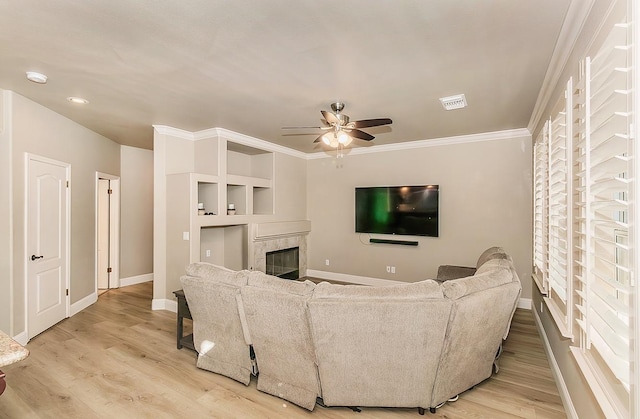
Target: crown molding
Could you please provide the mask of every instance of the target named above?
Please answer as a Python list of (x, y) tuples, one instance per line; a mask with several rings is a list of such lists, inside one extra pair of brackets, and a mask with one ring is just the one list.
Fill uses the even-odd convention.
[(528, 125), (528, 129), (532, 134), (542, 118), (542, 114), (547, 106), (558, 82), (568, 63), (568, 61), (575, 47), (575, 44), (581, 32), (595, 2), (595, 0), (571, 0), (548, 67), (540, 90)]
[[(525, 127), (520, 129), (508, 130), (466, 135), (424, 140), (412, 141), (390, 144), (370, 146), (365, 148), (351, 148), (347, 149), (349, 155), (369, 154), (374, 153), (425, 148), (450, 145), (499, 140), (521, 138), (525, 137), (530, 139), (531, 133)], [(318, 152), (307, 154), (306, 158), (309, 160), (333, 157), (335, 150)]]
[[(222, 138), (240, 144), (258, 148), (262, 150), (281, 153), (306, 160), (310, 160), (333, 157), (335, 150), (329, 150), (320, 152), (306, 153), (222, 128), (214, 128), (193, 132), (162, 125), (153, 125), (156, 132), (160, 134), (173, 136), (179, 138), (194, 141), (215, 137)], [(403, 150), (408, 150), (440, 146), (499, 140), (521, 138), (525, 137), (530, 138), (531, 134), (529, 130), (525, 128), (520, 129), (497, 131), (484, 133), (405, 142), (390, 144), (369, 146), (365, 148), (347, 148), (345, 152), (351, 155), (367, 154)]]
[[(303, 152), (286, 147), (260, 139), (222, 128), (215, 128), (219, 136), (236, 143), (244, 145), (258, 148), (262, 150), (281, 153), (295, 157), (305, 159), (307, 158), (307, 154)], [(202, 131), (195, 134), (199, 135)]]
[(194, 135), (192, 132), (168, 126), (162, 125), (152, 125), (155, 131), (160, 134), (164, 135), (168, 135), (176, 137), (183, 139), (191, 140), (195, 140)]
[(253, 137), (226, 129), (217, 127), (194, 132), (187, 131), (181, 129), (163, 125), (153, 125), (155, 131), (160, 134), (164, 135), (168, 135), (187, 140), (196, 141), (213, 137), (224, 138), (229, 141), (267, 151), (280, 153), (303, 159), (307, 159), (307, 154), (296, 150)]

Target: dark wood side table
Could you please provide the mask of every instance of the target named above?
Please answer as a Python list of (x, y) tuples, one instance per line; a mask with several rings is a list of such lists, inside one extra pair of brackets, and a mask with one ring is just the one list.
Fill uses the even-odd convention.
[(177, 290), (172, 293), (177, 297), (177, 348), (180, 349), (183, 347), (185, 347), (195, 351), (195, 348), (193, 338), (193, 334), (189, 334), (183, 337), (183, 321), (185, 318), (193, 320), (186, 300), (186, 298), (183, 290)]

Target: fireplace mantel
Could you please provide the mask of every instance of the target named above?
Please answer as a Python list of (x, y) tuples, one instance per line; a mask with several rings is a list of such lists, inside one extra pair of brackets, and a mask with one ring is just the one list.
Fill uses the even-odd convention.
[(253, 233), (253, 240), (255, 241), (270, 240), (275, 238), (291, 236), (305, 235), (309, 233), (311, 229), (311, 222), (308, 220), (299, 220), (301, 221), (275, 222), (254, 224)]

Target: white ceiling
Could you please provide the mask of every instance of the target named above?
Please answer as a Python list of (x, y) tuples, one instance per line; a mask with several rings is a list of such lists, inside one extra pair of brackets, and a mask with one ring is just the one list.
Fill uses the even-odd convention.
[[(191, 131), (220, 127), (306, 152), (317, 151), (312, 143), (319, 132), (306, 130), (316, 135), (286, 135), (281, 126), (320, 125), (320, 110), (330, 110), (330, 103), (339, 100), (346, 103), (345, 112), (352, 120), (385, 117), (393, 119), (392, 126), (364, 129), (377, 137), (371, 144), (385, 144), (522, 128), (529, 124), (570, 0), (267, 0), (192, 0), (188, 1), (76, 0), (0, 0), (0, 88), (15, 91), (121, 144), (152, 149), (153, 124), (166, 125)], [(464, 92), (468, 108), (445, 112), (438, 98)], [(25, 71), (39, 71), (49, 76), (48, 84), (38, 85), (26, 80)], [(65, 98), (78, 95), (91, 101), (88, 105), (74, 105)]]

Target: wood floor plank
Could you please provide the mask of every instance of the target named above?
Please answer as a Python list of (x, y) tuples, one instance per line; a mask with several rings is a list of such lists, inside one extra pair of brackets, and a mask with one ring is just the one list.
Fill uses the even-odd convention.
[[(14, 419), (67, 418), (248, 418), (385, 419), (420, 418), (415, 408), (363, 408), (359, 414), (346, 407), (316, 407), (312, 413), (289, 402), (258, 391), (254, 377), (248, 386), (222, 376), (195, 367), (195, 351), (176, 349), (175, 335), (176, 313), (151, 310), (152, 288), (151, 282), (109, 291), (100, 296), (98, 302), (72, 317), (61, 322), (31, 340), (26, 347), (32, 352), (26, 360), (4, 367), (7, 377), (8, 388), (0, 398), (0, 418)], [(426, 413), (426, 418), (562, 418), (566, 417), (544, 350), (530, 311), (517, 310), (500, 362), (501, 371), (474, 388), (463, 393), (458, 401), (447, 403), (434, 414)], [(186, 322), (187, 331), (192, 326)]]

